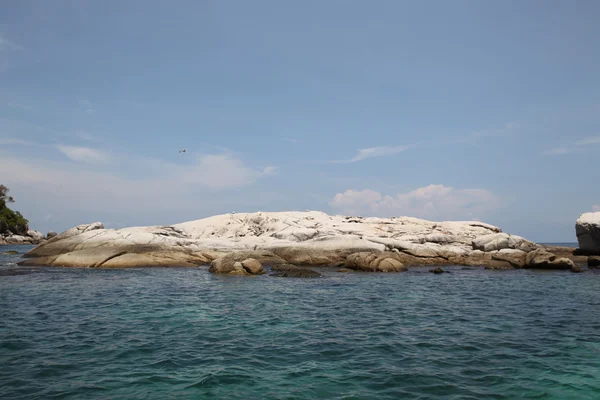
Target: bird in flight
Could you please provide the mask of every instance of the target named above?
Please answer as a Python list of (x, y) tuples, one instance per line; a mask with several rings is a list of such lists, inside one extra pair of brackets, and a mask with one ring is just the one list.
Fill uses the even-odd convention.
[(183, 153), (187, 153), (187, 149), (181, 149), (180, 151), (179, 149), (179, 154)]

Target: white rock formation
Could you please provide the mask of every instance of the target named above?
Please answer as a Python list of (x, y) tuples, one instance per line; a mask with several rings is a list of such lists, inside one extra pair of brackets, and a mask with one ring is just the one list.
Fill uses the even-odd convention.
[[(32, 250), (25, 256), (33, 258), (23, 263), (29, 265), (47, 265), (105, 267), (161, 265), (186, 266), (206, 264), (228, 253), (246, 251), (260, 251), (267, 252), (256, 259), (263, 264), (276, 257), (292, 264), (342, 266), (350, 254), (362, 252), (394, 252), (399, 263), (406, 265), (454, 264), (477, 265), (484, 263), (507, 265), (524, 259), (524, 254), (537, 246), (521, 237), (503, 234), (498, 227), (474, 221), (433, 222), (409, 217), (387, 218), (372, 218), (333, 216), (320, 212), (303, 212), (263, 212), (220, 215), (170, 226), (135, 227), (116, 230), (106, 229), (99, 222), (75, 227), (64, 232)], [(517, 250), (511, 253), (504, 249)], [(242, 262), (244, 258), (234, 260)]]
[(587, 253), (600, 255), (600, 212), (595, 212), (591, 213), (585, 213), (580, 216), (576, 222), (576, 231), (579, 247), (581, 250)]

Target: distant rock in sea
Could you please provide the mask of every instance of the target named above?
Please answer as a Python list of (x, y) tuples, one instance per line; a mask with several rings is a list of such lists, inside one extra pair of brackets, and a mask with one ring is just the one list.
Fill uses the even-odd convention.
[(585, 213), (580, 216), (576, 222), (576, 231), (579, 247), (579, 251), (584, 254), (595, 255), (600, 255), (600, 212), (591, 212), (589, 213)]

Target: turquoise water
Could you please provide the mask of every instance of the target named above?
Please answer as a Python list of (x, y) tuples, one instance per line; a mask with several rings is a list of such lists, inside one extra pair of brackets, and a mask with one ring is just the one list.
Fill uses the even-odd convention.
[(346, 274), (324, 269), (324, 278), (304, 280), (268, 277), (222, 277), (209, 274), (206, 269), (150, 269), (100, 270), (14, 267), (19, 256), (0, 256), (0, 347), (0, 399), (130, 399), (207, 398), (246, 399), (494, 399), (510, 398), (561, 399), (599, 399), (600, 391), (600, 273), (462, 270), (459, 266), (451, 274), (433, 275), (423, 269), (400, 274)]

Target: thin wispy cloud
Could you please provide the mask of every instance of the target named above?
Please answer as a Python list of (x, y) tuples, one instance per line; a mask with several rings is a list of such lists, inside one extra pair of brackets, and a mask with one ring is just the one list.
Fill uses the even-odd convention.
[(298, 140), (294, 138), (290, 138), (286, 137), (287, 138), (282, 138), (282, 140), (287, 141), (291, 143), (297, 143), (298, 141)]
[(600, 144), (600, 136), (596, 136), (598, 137), (590, 137), (580, 140), (575, 143), (576, 146), (583, 146), (596, 144)]
[(544, 153), (546, 155), (555, 155), (553, 156), (564, 155), (578, 152), (582, 152), (588, 150), (588, 147), (591, 146), (600, 144), (600, 135), (595, 137), (590, 137), (575, 141), (571, 146), (558, 147), (546, 150)]
[(328, 162), (330, 163), (352, 163), (362, 161), (371, 158), (381, 157), (385, 157), (395, 155), (407, 150), (410, 146), (380, 146), (378, 147), (374, 147), (359, 149), (357, 155), (351, 159), (345, 160), (334, 160)]
[(73, 161), (79, 162), (90, 163), (107, 163), (110, 159), (109, 155), (102, 151), (87, 147), (80, 146), (58, 145), (57, 149), (67, 157)]
[(27, 146), (40, 146), (42, 145), (31, 141), (30, 141), (14, 138), (0, 138), (0, 145), (4, 145), (9, 146), (7, 145)]
[(4, 35), (0, 33), (0, 50), (14, 50), (18, 51), (20, 50), (24, 50), (24, 47), (21, 46), (7, 39)]
[(32, 108), (32, 107), (28, 105), (24, 104), (10, 102), (6, 104), (9, 106), (9, 107), (19, 109), (28, 111), (33, 109)]
[(93, 113), (96, 111), (94, 107), (93, 106), (92, 102), (86, 99), (82, 99), (78, 101), (80, 107), (87, 113)]

